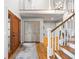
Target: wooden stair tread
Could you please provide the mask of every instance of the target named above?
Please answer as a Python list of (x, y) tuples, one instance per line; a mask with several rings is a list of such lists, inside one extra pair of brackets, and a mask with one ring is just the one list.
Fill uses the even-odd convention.
[(69, 51), (74, 54), (75, 54), (75, 49), (72, 48), (68, 46), (62, 46), (63, 48)]
[(50, 59), (57, 59), (56, 56), (50, 56)]
[(71, 36), (71, 38), (75, 38), (75, 36)]
[(68, 55), (63, 52), (64, 51), (58, 50), (60, 51), (54, 51), (63, 59), (71, 59)]
[(75, 41), (68, 41), (68, 43), (76, 44), (75, 43)]
[(47, 59), (47, 52), (43, 44), (39, 43), (36, 44), (37, 51), (39, 58), (40, 59)]
[(70, 39), (68, 40), (70, 41), (75, 41), (75, 37)]

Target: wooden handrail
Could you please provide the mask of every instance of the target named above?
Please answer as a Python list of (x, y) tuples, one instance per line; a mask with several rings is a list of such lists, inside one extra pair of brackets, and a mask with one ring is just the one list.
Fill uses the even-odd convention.
[(66, 21), (64, 21), (57, 26), (52, 30), (50, 31), (53, 32), (54, 31), (58, 28), (69, 20), (70, 20), (71, 17), (75, 15), (75, 14), (74, 12), (71, 16), (66, 19), (64, 20)]

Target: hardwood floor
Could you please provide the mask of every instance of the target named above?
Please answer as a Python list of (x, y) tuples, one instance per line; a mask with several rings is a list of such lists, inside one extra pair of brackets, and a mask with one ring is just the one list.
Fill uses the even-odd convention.
[[(38, 59), (47, 59), (47, 50), (45, 46), (41, 43), (36, 43), (36, 47), (37, 51)], [(23, 50), (22, 47), (19, 47), (15, 52), (9, 59), (15, 59), (15, 57), (17, 54), (19, 52)], [(49, 57), (52, 59), (53, 59), (53, 57)]]
[[(36, 52), (37, 50), (38, 59), (47, 59), (47, 49), (44, 45), (43, 43), (36, 43)], [(54, 52), (56, 53), (63, 59), (72, 59), (62, 51), (60, 50)], [(9, 59), (14, 59), (18, 52), (19, 52), (24, 49), (21, 48), (23, 47), (19, 47), (16, 51)], [(74, 50), (69, 47), (62, 47), (70, 51), (71, 49), (72, 51), (71, 52), (75, 53), (73, 52)], [(50, 56), (50, 59), (57, 59), (56, 55), (55, 57), (53, 57), (55, 56)]]

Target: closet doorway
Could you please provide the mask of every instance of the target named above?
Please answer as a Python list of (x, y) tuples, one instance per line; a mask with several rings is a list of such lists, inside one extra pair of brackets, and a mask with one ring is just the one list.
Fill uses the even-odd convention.
[(24, 42), (29, 43), (35, 43), (40, 42), (40, 21), (25, 21), (24, 24)]

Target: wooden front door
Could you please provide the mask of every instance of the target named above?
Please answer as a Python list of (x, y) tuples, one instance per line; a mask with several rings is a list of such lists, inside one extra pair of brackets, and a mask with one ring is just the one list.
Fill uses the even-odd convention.
[(9, 56), (14, 53), (19, 46), (20, 44), (20, 22), (19, 18), (14, 15), (10, 10), (9, 12), (10, 24), (10, 47)]

